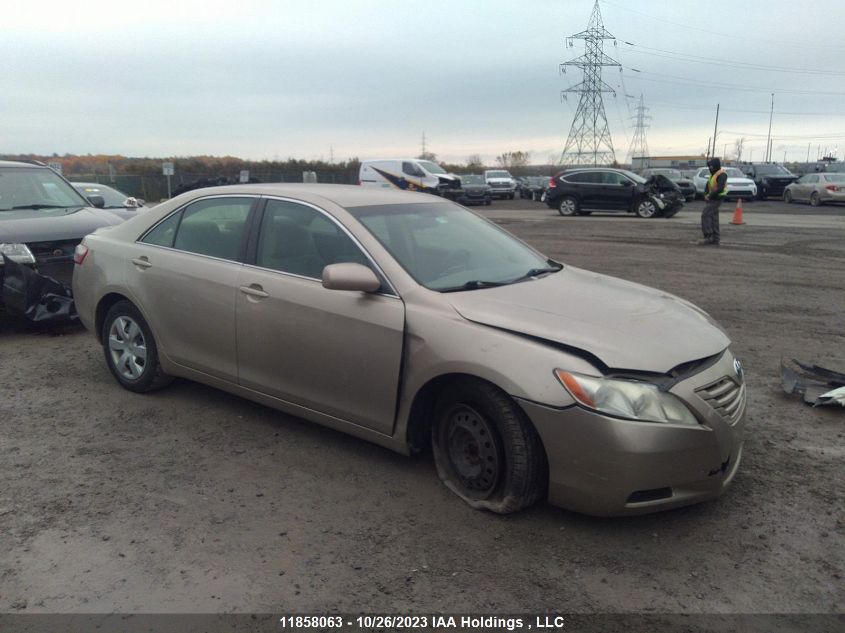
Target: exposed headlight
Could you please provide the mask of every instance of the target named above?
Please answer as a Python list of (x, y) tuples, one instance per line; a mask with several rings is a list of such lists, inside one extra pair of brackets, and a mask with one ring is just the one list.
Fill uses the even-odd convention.
[(645, 382), (587, 376), (557, 369), (555, 375), (576, 401), (584, 407), (600, 412), (632, 420), (652, 422), (681, 424), (698, 426), (698, 421), (680, 399), (669, 393), (660, 391), (656, 385)]
[[(4, 254), (11, 260), (21, 264), (33, 264), (37, 261), (29, 248), (25, 244), (19, 243), (0, 243), (0, 254)], [(0, 265), (2, 265), (2, 258), (0, 258)]]

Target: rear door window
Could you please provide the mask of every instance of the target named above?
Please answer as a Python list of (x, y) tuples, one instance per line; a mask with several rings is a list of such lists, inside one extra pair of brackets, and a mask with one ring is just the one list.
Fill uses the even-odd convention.
[(173, 243), (173, 248), (184, 251), (233, 261), (237, 260), (244, 235), (250, 209), (254, 200), (250, 198), (214, 198), (194, 203), (184, 209)]

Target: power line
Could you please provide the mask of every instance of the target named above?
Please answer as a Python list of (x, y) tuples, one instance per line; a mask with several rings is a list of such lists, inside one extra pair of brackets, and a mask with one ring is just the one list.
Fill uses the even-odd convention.
[[(675, 26), (716, 36), (729, 38), (734, 40), (738, 37), (766, 42), (777, 45), (779, 47), (787, 46), (792, 47), (799, 47), (806, 49), (810, 43), (794, 41), (776, 40), (751, 36), (746, 33), (738, 34), (731, 34), (705, 29), (698, 27), (661, 18), (616, 4), (607, 0), (600, 0), (605, 4), (609, 6), (643, 16), (656, 21), (661, 22)], [(827, 51), (832, 51), (845, 52), (845, 49), (825, 47)]]
[(829, 76), (845, 76), (845, 72), (813, 69), (781, 67), (711, 58), (649, 47), (622, 40), (622, 43), (632, 48), (630, 52), (668, 59), (687, 61), (695, 63), (726, 66), (741, 69), (788, 73), (805, 75), (810, 74)]
[(640, 77), (641, 80), (663, 83), (669, 83), (686, 86), (709, 87), (713, 87), (748, 92), (759, 92), (789, 94), (814, 95), (839, 96), (845, 96), (845, 92), (803, 90), (797, 89), (752, 87), (694, 79), (672, 75), (668, 75), (660, 73), (655, 73), (630, 67), (626, 67), (627, 69), (640, 74), (652, 75), (656, 77), (664, 77), (670, 79), (656, 79), (644, 77)]
[[(845, 115), (845, 112), (793, 112), (775, 111), (778, 116), (784, 115), (793, 116), (813, 116), (840, 117)], [(671, 102), (650, 99), (650, 103), (653, 103), (670, 106), (672, 108), (694, 110), (705, 111), (709, 112), (713, 109), (709, 107), (693, 106), (673, 103)], [(732, 113), (763, 114), (768, 114), (770, 111), (762, 111), (741, 109), (723, 108), (722, 111)]]

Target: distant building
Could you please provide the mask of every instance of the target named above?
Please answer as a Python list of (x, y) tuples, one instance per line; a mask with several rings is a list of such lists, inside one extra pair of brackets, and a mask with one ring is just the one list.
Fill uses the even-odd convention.
[(694, 156), (660, 156), (638, 157), (632, 157), (632, 169), (638, 169), (664, 167), (664, 168), (691, 169), (705, 166), (708, 158), (702, 155)]

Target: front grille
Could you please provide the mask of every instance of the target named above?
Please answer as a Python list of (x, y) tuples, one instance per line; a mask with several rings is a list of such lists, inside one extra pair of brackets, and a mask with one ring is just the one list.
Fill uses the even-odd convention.
[(81, 238), (76, 239), (42, 242), (31, 242), (27, 244), (39, 264), (56, 263), (63, 263), (69, 260), (72, 261), (75, 247), (81, 242)]
[(696, 393), (720, 414), (722, 418), (731, 424), (735, 424), (743, 412), (746, 398), (746, 389), (744, 383), (738, 383), (733, 378), (726, 376), (709, 385), (697, 389)]

